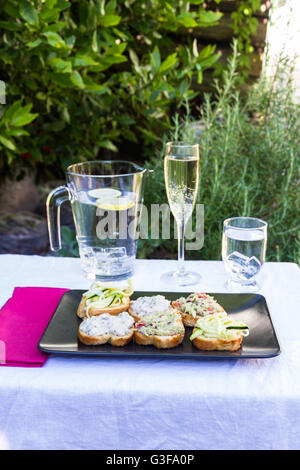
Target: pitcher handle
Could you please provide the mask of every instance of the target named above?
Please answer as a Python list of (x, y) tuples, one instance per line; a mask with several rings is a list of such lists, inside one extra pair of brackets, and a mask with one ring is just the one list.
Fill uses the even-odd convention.
[(67, 201), (71, 201), (71, 193), (67, 186), (60, 186), (49, 193), (46, 204), (47, 210), (47, 217), (49, 237), (50, 243), (50, 247), (52, 251), (58, 251), (62, 248), (61, 241), (61, 237), (60, 214), (60, 206), (63, 202)]

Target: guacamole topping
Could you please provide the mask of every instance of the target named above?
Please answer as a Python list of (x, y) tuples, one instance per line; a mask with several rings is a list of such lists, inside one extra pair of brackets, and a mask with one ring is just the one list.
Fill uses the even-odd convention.
[(181, 320), (181, 316), (174, 310), (171, 309), (168, 311), (161, 312), (156, 314), (153, 319), (153, 315), (145, 315), (140, 322), (137, 322), (135, 326), (138, 331), (145, 335), (149, 336), (153, 335), (164, 336), (172, 336), (184, 332), (184, 327)]
[(204, 316), (212, 314), (219, 311), (219, 312), (223, 311), (220, 306), (213, 297), (207, 294), (203, 293), (191, 293), (187, 298), (183, 297), (179, 298), (175, 303), (177, 308), (183, 313), (191, 315), (195, 318), (198, 316)]

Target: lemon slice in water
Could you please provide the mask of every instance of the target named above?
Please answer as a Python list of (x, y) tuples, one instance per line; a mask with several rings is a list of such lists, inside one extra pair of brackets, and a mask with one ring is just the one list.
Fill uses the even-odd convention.
[(134, 206), (135, 203), (133, 199), (126, 196), (121, 196), (123, 197), (114, 197), (102, 199), (97, 199), (96, 203), (98, 208), (100, 208), (106, 210), (113, 210), (117, 211), (126, 210)]
[(99, 189), (95, 189), (88, 191), (88, 195), (93, 198), (97, 199), (108, 198), (116, 198), (122, 194), (121, 191), (111, 188), (97, 188)]

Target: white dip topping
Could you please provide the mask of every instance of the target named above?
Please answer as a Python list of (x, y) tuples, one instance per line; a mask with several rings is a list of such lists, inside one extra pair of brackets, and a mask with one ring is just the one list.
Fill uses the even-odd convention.
[(158, 312), (162, 312), (168, 310), (170, 307), (170, 302), (165, 297), (161, 295), (156, 295), (158, 296), (140, 297), (136, 300), (131, 302), (130, 305), (132, 312), (140, 317), (150, 314), (155, 314)]
[(128, 334), (130, 330), (134, 323), (134, 319), (126, 312), (122, 312), (118, 315), (111, 315), (106, 313), (96, 316), (89, 317), (84, 320), (80, 325), (80, 330), (84, 333), (90, 336), (110, 335), (120, 336), (124, 336)]

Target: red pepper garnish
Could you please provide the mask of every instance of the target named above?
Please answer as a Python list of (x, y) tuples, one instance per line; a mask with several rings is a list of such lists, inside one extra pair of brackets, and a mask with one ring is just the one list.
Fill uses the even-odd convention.
[(206, 298), (207, 297), (206, 294), (202, 293), (197, 294), (198, 296), (198, 298)]

